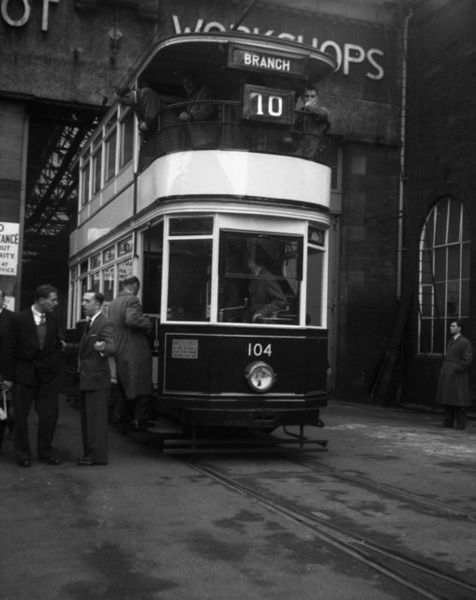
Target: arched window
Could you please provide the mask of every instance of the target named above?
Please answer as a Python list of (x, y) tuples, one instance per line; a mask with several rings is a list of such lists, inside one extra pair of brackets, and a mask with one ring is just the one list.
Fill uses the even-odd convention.
[(470, 249), (470, 226), (462, 203), (451, 197), (445, 197), (434, 206), (427, 217), (421, 233), (419, 255), (419, 353), (441, 353), (445, 351), (449, 319), (453, 318), (464, 319), (468, 317), (469, 307)]

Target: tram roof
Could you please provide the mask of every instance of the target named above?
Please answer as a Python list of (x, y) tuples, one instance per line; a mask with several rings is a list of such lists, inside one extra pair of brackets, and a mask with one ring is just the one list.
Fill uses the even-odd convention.
[[(146, 56), (139, 70), (139, 78), (150, 85), (172, 88), (180, 84), (183, 72), (195, 72), (205, 79), (209, 79), (212, 75), (224, 84), (241, 79), (252, 73), (266, 77), (286, 78), (290, 83), (294, 81), (299, 85), (305, 81), (316, 82), (336, 70), (337, 64), (334, 57), (311, 46), (288, 40), (267, 36), (246, 34), (240, 32), (184, 34), (163, 39)], [(256, 55), (261, 65), (271, 64), (273, 58), (284, 60), (288, 59), (291, 63), (291, 71), (282, 71), (253, 66), (240, 61), (244, 52)]]

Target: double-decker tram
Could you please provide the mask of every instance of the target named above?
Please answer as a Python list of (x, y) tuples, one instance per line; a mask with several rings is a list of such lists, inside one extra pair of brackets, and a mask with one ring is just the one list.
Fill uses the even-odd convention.
[(158, 412), (178, 419), (185, 427), (224, 426), (270, 430), (281, 425), (322, 425), (319, 412), (327, 403), (327, 300), (329, 216), (331, 169), (322, 162), (323, 131), (304, 130), (295, 110), (305, 83), (318, 81), (337, 68), (334, 59), (312, 47), (275, 38), (233, 32), (179, 35), (159, 41), (126, 84), (148, 97), (143, 107), (115, 103), (96, 129), (81, 157), (78, 224), (71, 236), (69, 322), (72, 328), (80, 316), (80, 296), (88, 287), (103, 292), (107, 304), (120, 290), (122, 280), (131, 273), (140, 277), (143, 309), (155, 319), (154, 368)]

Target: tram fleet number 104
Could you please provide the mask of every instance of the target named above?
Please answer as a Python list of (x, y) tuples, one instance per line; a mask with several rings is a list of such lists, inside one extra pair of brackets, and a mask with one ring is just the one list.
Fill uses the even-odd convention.
[(272, 357), (272, 347), (271, 343), (265, 345), (258, 343), (250, 342), (248, 345), (248, 356), (259, 357), (263, 355), (267, 355), (268, 357)]

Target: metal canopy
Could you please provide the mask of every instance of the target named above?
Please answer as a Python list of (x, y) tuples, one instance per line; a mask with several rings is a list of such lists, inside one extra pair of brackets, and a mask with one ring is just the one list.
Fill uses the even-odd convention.
[(77, 157), (79, 151), (95, 125), (100, 111), (92, 109), (77, 109), (31, 103), (29, 107), (29, 145), (28, 149), (23, 254), (24, 261), (65, 258), (57, 256), (58, 247), (67, 247), (69, 233), (76, 223), (77, 201), (77, 170), (71, 168)]
[[(184, 72), (193, 71), (205, 79), (212, 74), (215, 83), (219, 83), (224, 89), (232, 88), (234, 84), (258, 77), (279, 81), (280, 76), (286, 75), (287, 85), (301, 87), (304, 81), (316, 82), (334, 71), (337, 66), (335, 58), (311, 46), (287, 40), (267, 36), (243, 34), (238, 32), (224, 33), (190, 34), (170, 37), (158, 43), (145, 59), (139, 69), (141, 82), (163, 91), (181, 86), (181, 77)], [(239, 46), (247, 49), (251, 52), (284, 55), (302, 63), (304, 67), (303, 71), (292, 76), (288, 73), (281, 73), (269, 71), (256, 72), (243, 66), (242, 68), (227, 68), (230, 47)], [(217, 81), (216, 73), (221, 71), (223, 76)]]

